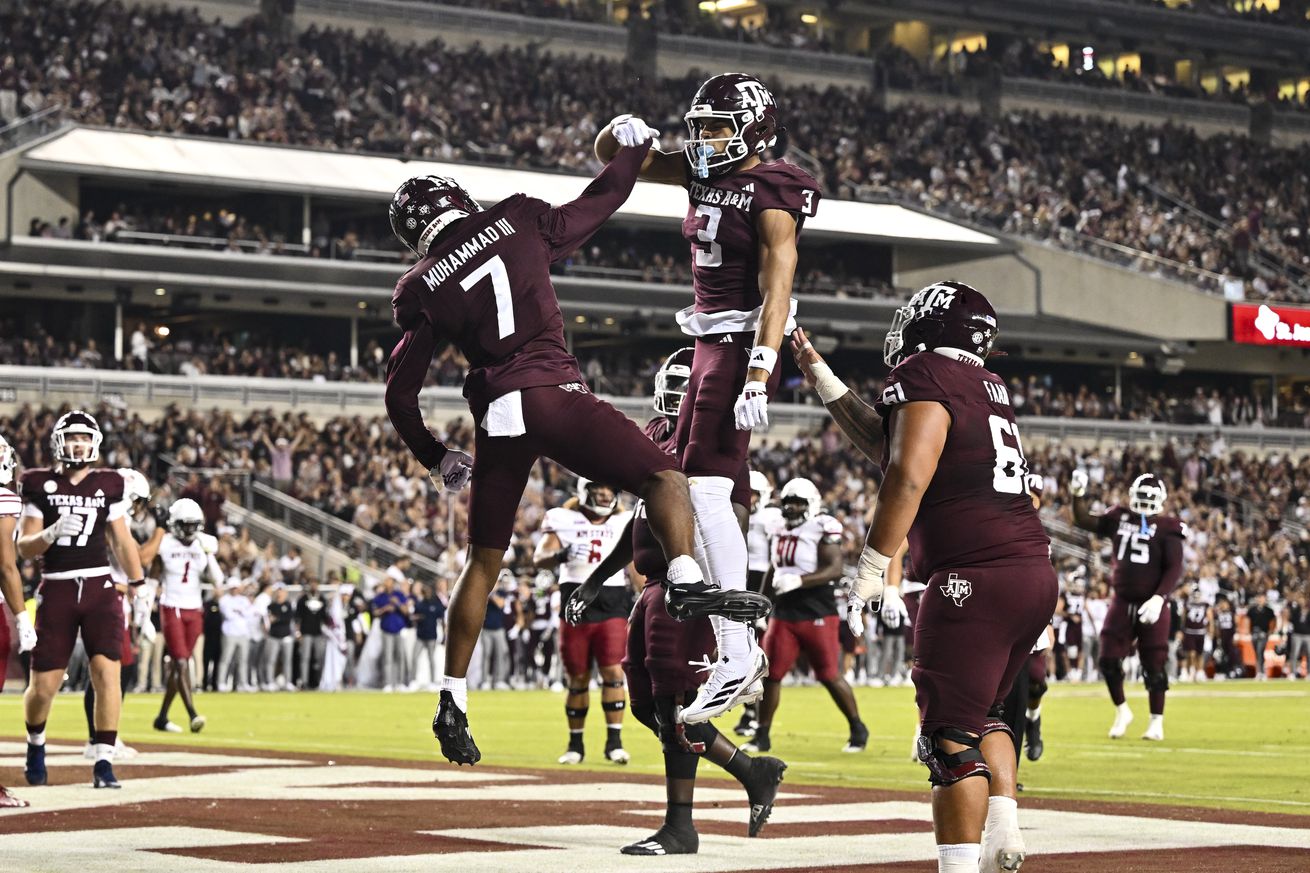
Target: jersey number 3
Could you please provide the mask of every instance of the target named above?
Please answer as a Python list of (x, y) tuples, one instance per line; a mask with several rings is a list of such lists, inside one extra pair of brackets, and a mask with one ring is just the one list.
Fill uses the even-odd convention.
[(514, 333), (515, 327), (510, 281), (504, 263), (498, 254), (488, 260), (461, 280), (461, 288), (467, 293), (485, 278), (491, 278), (497, 314), (498, 338), (503, 339)]
[(698, 216), (705, 216), (706, 220), (705, 226), (697, 230), (697, 237), (700, 242), (708, 246), (704, 248), (698, 247), (694, 256), (696, 266), (703, 267), (717, 267), (723, 264), (722, 247), (716, 240), (722, 212), (721, 208), (712, 206), (698, 205), (696, 211)]

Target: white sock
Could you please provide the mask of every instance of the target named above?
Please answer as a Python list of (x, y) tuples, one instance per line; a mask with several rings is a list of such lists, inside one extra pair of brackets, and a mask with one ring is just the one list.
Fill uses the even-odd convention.
[(938, 845), (939, 867), (939, 873), (979, 873), (981, 850), (981, 844), (967, 844)]
[(1026, 718), (1030, 721), (1034, 721), (1040, 718), (1041, 712), (1040, 704), (1037, 708), (1030, 708), (1026, 710)]
[(1116, 708), (1116, 712), (1127, 716), (1131, 716), (1131, 710), (1126, 702), (1125, 703), (1119, 704)]
[(439, 691), (450, 691), (455, 704), (461, 712), (468, 713), (467, 681), (465, 677), (453, 677), (446, 675), (441, 680)]
[(984, 830), (984, 842), (988, 835), (1006, 835), (1020, 832), (1017, 817), (1017, 800), (1006, 796), (990, 796), (988, 802), (988, 810)]
[(27, 732), (27, 742), (32, 745), (43, 746), (46, 744), (46, 736), (45, 731), (42, 731), (38, 733)]
[(667, 581), (672, 585), (686, 585), (704, 581), (704, 577), (701, 567), (690, 555), (679, 555), (669, 562), (667, 574)]
[[(711, 476), (695, 476), (691, 478), (690, 491), (695, 517), (698, 551), (702, 558), (707, 579), (726, 590), (745, 590), (747, 578), (747, 552), (745, 540), (731, 503), (733, 480), (727, 477)], [(717, 648), (720, 657), (743, 659), (749, 655), (754, 632), (745, 624), (721, 619), (714, 623)]]
[(103, 761), (113, 761), (115, 753), (115, 744), (95, 743), (94, 748), (95, 758), (96, 762)]
[(1150, 725), (1162, 724), (1164, 718), (1163, 714), (1150, 714)]

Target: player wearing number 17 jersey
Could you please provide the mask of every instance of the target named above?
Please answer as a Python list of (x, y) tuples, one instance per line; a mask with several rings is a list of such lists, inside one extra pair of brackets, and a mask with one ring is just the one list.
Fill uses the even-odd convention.
[[(748, 551), (730, 500), (736, 482), (745, 488), (750, 430), (767, 424), (767, 401), (776, 389), (782, 371), (775, 365), (783, 337), (795, 328), (792, 284), (797, 258), (797, 241), (806, 218), (816, 215), (820, 197), (819, 184), (803, 170), (787, 161), (762, 159), (784, 130), (775, 99), (760, 79), (736, 72), (711, 77), (699, 87), (684, 118), (689, 133), (682, 153), (664, 153), (652, 148), (641, 168), (642, 179), (685, 187), (690, 201), (681, 229), (690, 246), (695, 303), (677, 315), (682, 331), (695, 338), (695, 353), (676, 440), (683, 469), (689, 479), (706, 572), (726, 588), (741, 590), (747, 587)], [(685, 722), (703, 722), (733, 707), (767, 671), (767, 659), (756, 643), (752, 628), (737, 622), (715, 620), (718, 661), (694, 703), (681, 712)], [(649, 130), (643, 121), (622, 114), (597, 136), (596, 155), (603, 161), (612, 160), (620, 145)]]
[(1187, 534), (1186, 526), (1179, 518), (1162, 514), (1167, 496), (1165, 483), (1152, 473), (1136, 477), (1129, 490), (1129, 507), (1114, 506), (1099, 516), (1090, 513), (1086, 499), (1087, 477), (1084, 471), (1075, 471), (1071, 483), (1074, 520), (1080, 528), (1112, 540), (1112, 594), (1101, 636), (1101, 651), (1098, 665), (1117, 713), (1109, 737), (1121, 738), (1134, 717), (1125, 700), (1123, 660), (1137, 647), (1149, 700), (1150, 721), (1142, 739), (1164, 740), (1163, 723), (1166, 693), (1169, 686), (1167, 669), (1170, 622), (1164, 606), (1182, 578), (1183, 567), (1183, 544)]
[[(393, 231), (420, 259), (398, 282), (392, 300), (395, 320), (405, 333), (389, 361), (385, 401), (392, 424), (438, 488), (458, 490), (472, 480), (469, 502), (469, 555), (449, 606), (445, 674), (434, 729), (447, 759), (472, 764), (481, 758), (467, 726), (466, 669), (482, 626), (488, 596), (498, 576), (530, 470), (539, 456), (549, 457), (581, 475), (636, 494), (646, 502), (653, 529), (670, 562), (669, 586), (687, 615), (730, 614), (750, 621), (768, 612), (767, 599), (741, 591), (723, 591), (706, 581), (694, 558), (694, 522), (686, 480), (671, 457), (660, 450), (624, 415), (591, 394), (564, 342), (562, 317), (550, 276), (550, 265), (572, 253), (627, 199), (649, 147), (649, 137), (622, 150), (577, 199), (559, 208), (518, 193), (485, 210), (455, 180), (430, 176), (412, 178), (397, 190), (389, 212)], [(475, 423), (474, 457), (440, 443), (424, 425), (417, 399), (439, 341), (451, 342), (471, 364), (463, 389)]]

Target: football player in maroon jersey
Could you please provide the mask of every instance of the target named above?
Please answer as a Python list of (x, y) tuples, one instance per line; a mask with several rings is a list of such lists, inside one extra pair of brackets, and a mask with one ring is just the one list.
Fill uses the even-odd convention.
[[(36, 634), (24, 603), (22, 582), (18, 567), (14, 542), (17, 521), (21, 515), (22, 505), (20, 498), (11, 489), (16, 463), (15, 453), (5, 438), (0, 435), (0, 594), (15, 617), (20, 639), (19, 652), (28, 652), (36, 643)], [(7, 621), (0, 612), (0, 691), (4, 685), (11, 643)], [(28, 807), (28, 802), (18, 798), (0, 785), (0, 809)]]
[(979, 291), (961, 282), (947, 281), (924, 287), (896, 312), (884, 348), (884, 360), (892, 369), (879, 399), (871, 408), (836, 377), (798, 329), (791, 344), (798, 364), (844, 432), (867, 456), (880, 447), (884, 479), (849, 597), (848, 621), (855, 636), (862, 636), (864, 607), (882, 598), (885, 573), (893, 555), (907, 535), (916, 576), (926, 582), (916, 621), (914, 681), (920, 713), (919, 758), (930, 769), (939, 870), (966, 873), (1019, 869), (1026, 850), (1018, 826), (1015, 793), (1016, 756), (1011, 730), (1002, 719), (1003, 701), (1055, 609), (1058, 585), (1049, 557), (1049, 542), (1027, 489), (1028, 468), (1005, 381), (983, 367), (997, 335), (996, 311)]
[[(744, 590), (747, 584), (747, 546), (729, 499), (737, 480), (746, 476), (750, 429), (768, 425), (767, 402), (781, 378), (776, 359), (784, 336), (794, 328), (795, 305), (791, 294), (799, 234), (806, 218), (815, 215), (820, 195), (818, 183), (801, 168), (782, 160), (764, 161), (763, 156), (783, 131), (775, 99), (761, 80), (738, 72), (714, 76), (701, 85), (684, 117), (689, 133), (682, 152), (649, 151), (641, 167), (641, 179), (686, 187), (690, 203), (681, 229), (690, 246), (696, 303), (676, 316), (684, 332), (696, 339), (686, 412), (679, 419), (677, 438), (683, 469), (689, 479), (705, 573), (727, 589)], [(705, 721), (734, 707), (767, 672), (767, 660), (748, 624), (715, 620), (719, 660), (695, 702), (681, 714), (688, 723)], [(654, 134), (640, 120), (621, 114), (598, 134), (594, 151), (606, 163), (639, 137)]]
[[(26, 776), (30, 785), (46, 784), (45, 725), (79, 632), (87, 653), (96, 694), (93, 787), (121, 788), (112, 770), (121, 707), (120, 662), (125, 627), (122, 597), (144, 582), (138, 547), (126, 523), (130, 507), (124, 476), (116, 470), (95, 468), (103, 435), (94, 417), (78, 409), (60, 416), (52, 431), (51, 446), (55, 467), (29, 469), (22, 474), (23, 520), (17, 551), (26, 559), (42, 559), (36, 622), (37, 642), (32, 651), (30, 682), (24, 700), (28, 744)], [(125, 586), (115, 585), (111, 575), (110, 548), (129, 581)]]
[(1088, 478), (1084, 470), (1074, 470), (1070, 486), (1074, 521), (1079, 527), (1112, 541), (1112, 596), (1101, 636), (1101, 652), (1098, 665), (1117, 713), (1108, 736), (1121, 738), (1134, 717), (1125, 700), (1123, 660), (1137, 647), (1149, 700), (1150, 721), (1142, 739), (1164, 740), (1163, 717), (1169, 681), (1166, 666), (1168, 657), (1170, 622), (1167, 615), (1162, 618), (1166, 602), (1181, 580), (1183, 569), (1183, 546), (1187, 533), (1186, 525), (1177, 517), (1162, 515), (1167, 495), (1164, 482), (1152, 473), (1136, 477), (1129, 490), (1129, 507), (1113, 506), (1100, 516), (1091, 514), (1086, 497)]
[[(695, 538), (692, 506), (686, 479), (670, 456), (656, 448), (634, 423), (590, 392), (564, 340), (562, 316), (550, 277), (550, 265), (577, 250), (628, 197), (649, 147), (649, 136), (622, 150), (577, 199), (559, 208), (518, 193), (485, 210), (455, 180), (430, 176), (410, 178), (396, 192), (389, 212), (393, 231), (420, 259), (397, 283), (392, 302), (395, 320), (405, 333), (388, 362), (385, 405), (396, 430), (437, 487), (458, 491), (470, 482), (468, 558), (450, 601), (445, 669), (434, 729), (447, 759), (472, 765), (481, 758), (467, 723), (466, 669), (481, 630), (488, 596), (497, 579), (529, 473), (539, 456), (549, 457), (585, 477), (629, 491), (645, 499), (653, 530), (669, 560), (669, 604), (685, 618), (714, 613), (752, 621), (770, 610), (767, 598), (709, 583), (693, 557)], [(475, 424), (474, 457), (439, 442), (424, 424), (418, 398), (440, 340), (453, 344), (471, 364), (463, 387)]]
[[(661, 740), (666, 778), (666, 816), (663, 825), (650, 836), (623, 847), (621, 853), (631, 855), (696, 854), (700, 839), (692, 818), (696, 774), (701, 756), (725, 770), (745, 788), (749, 805), (748, 836), (756, 837), (768, 820), (787, 764), (774, 757), (753, 756), (738, 748), (711, 723), (679, 723), (677, 711), (691, 701), (705, 678), (699, 662), (709, 663), (716, 644), (710, 620), (702, 618), (678, 622), (661, 606), (668, 566), (650, 528), (644, 507), (638, 506), (615, 547), (568, 599), (562, 614), (567, 624), (583, 622), (589, 607), (603, 591), (603, 582), (631, 561), (647, 581), (628, 622), (626, 649), (622, 664), (627, 677), (633, 715)], [(644, 432), (664, 451), (677, 454), (676, 426), (684, 401), (692, 349), (684, 348), (669, 357), (656, 375), (655, 410), (661, 414), (648, 423)], [(744, 516), (751, 497), (748, 488), (736, 488), (731, 499)], [(745, 697), (753, 702), (762, 691), (758, 687)]]

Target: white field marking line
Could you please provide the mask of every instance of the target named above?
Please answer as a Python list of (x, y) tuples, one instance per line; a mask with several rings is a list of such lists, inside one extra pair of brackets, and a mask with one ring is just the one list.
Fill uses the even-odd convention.
[(1095, 796), (1134, 797), (1222, 802), (1268, 804), (1303, 807), (1310, 807), (1310, 801), (1295, 801), (1264, 797), (1250, 797), (1184, 794), (1122, 790), (1104, 790), (1051, 786), (1039, 787), (1025, 784), (1024, 794), (1079, 794)]
[[(1168, 694), (1172, 697), (1190, 698), (1239, 698), (1246, 699), (1277, 698), (1310, 698), (1310, 690), (1287, 688), (1277, 688), (1261, 691), (1252, 687), (1250, 690), (1194, 686), (1171, 684)], [(1109, 699), (1104, 687), (1097, 688), (1089, 684), (1075, 685), (1057, 683), (1050, 686), (1050, 690), (1062, 698), (1102, 698)], [(1128, 688), (1125, 695), (1130, 699), (1146, 699), (1149, 693), (1140, 688)]]
[[(1310, 754), (1310, 746), (1293, 746), (1279, 747), (1282, 751), (1227, 750), (1160, 745), (1151, 747), (1142, 747), (1148, 750), (1138, 753), (1144, 756), (1156, 752), (1181, 753), (1228, 757), (1271, 757), (1285, 758), (1290, 753)], [(1109, 746), (1098, 744), (1058, 742), (1055, 746), (1055, 750), (1070, 749), (1087, 750), (1105, 754)]]

